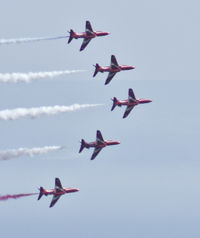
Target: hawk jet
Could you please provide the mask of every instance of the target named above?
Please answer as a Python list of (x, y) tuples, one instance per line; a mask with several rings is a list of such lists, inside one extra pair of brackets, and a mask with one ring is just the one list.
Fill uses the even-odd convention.
[(77, 33), (75, 32), (71, 29), (69, 33), (70, 33), (69, 39), (68, 41), (68, 45), (72, 40), (73, 39), (83, 38), (83, 42), (81, 46), (80, 51), (84, 50), (85, 48), (91, 40), (92, 39), (99, 36), (105, 36), (109, 34), (108, 32), (97, 31), (93, 31), (93, 30), (89, 21), (86, 21), (85, 32), (81, 33)]
[(116, 106), (119, 106), (120, 107), (124, 105), (127, 106), (125, 112), (123, 116), (123, 118), (126, 118), (134, 107), (135, 106), (139, 104), (142, 104), (152, 102), (152, 100), (144, 99), (136, 99), (136, 98), (132, 89), (130, 88), (128, 92), (128, 100), (117, 100), (117, 98), (115, 97), (112, 99), (113, 103), (113, 105), (111, 109), (112, 112)]
[(105, 86), (106, 85), (110, 82), (117, 72), (119, 72), (123, 70), (128, 70), (135, 69), (135, 66), (119, 65), (117, 61), (115, 56), (113, 55), (111, 55), (111, 65), (109, 66), (102, 67), (98, 64), (94, 65), (95, 69), (95, 71), (93, 75), (94, 78), (98, 72), (104, 73), (105, 72), (109, 72), (108, 76), (105, 82)]
[(121, 143), (117, 141), (105, 140), (104, 140), (100, 131), (98, 130), (97, 129), (96, 136), (96, 140), (97, 141), (88, 143), (84, 141), (84, 139), (81, 140), (81, 146), (79, 152), (80, 154), (84, 148), (90, 149), (88, 148), (94, 147), (94, 151), (91, 157), (91, 160), (94, 160), (95, 158), (102, 149), (107, 146), (119, 144)]
[(61, 196), (67, 193), (71, 193), (79, 191), (79, 189), (75, 188), (63, 188), (59, 179), (60, 178), (55, 178), (55, 188), (53, 189), (49, 189), (47, 190), (42, 187), (39, 188), (40, 192), (38, 198), (39, 201), (43, 195), (47, 196), (49, 195), (53, 195), (52, 202), (51, 200), (50, 207), (53, 207), (60, 197)]

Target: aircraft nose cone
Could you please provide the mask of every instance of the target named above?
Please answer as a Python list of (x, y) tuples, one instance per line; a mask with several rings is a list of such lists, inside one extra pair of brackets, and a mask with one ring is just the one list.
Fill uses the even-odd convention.
[(143, 101), (145, 102), (143, 103), (149, 103), (153, 101), (148, 99)]
[(107, 32), (103, 32), (102, 35), (103, 36), (109, 35), (111, 33)]

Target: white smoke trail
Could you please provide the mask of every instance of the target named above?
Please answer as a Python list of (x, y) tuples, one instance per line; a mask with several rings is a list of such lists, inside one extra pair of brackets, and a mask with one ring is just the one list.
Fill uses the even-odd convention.
[(63, 147), (61, 146), (47, 146), (43, 147), (37, 147), (29, 149), (28, 148), (24, 148), (14, 149), (10, 150), (0, 151), (0, 160), (8, 160), (14, 158), (25, 156), (27, 156), (31, 157), (35, 155), (44, 154), (48, 154), (46, 153), (51, 152), (63, 149)]
[(18, 108), (9, 110), (9, 109), (4, 110), (0, 111), (0, 120), (14, 120), (18, 119), (22, 117), (26, 117), (35, 118), (44, 115), (54, 115), (59, 113), (70, 112), (87, 108), (99, 106), (102, 106), (102, 104), (84, 104), (80, 105), (78, 104), (74, 104), (70, 106), (57, 106), (59, 105), (53, 106), (46, 106), (35, 108)]
[(24, 43), (35, 42), (49, 40), (54, 40), (66, 38), (69, 36), (59, 36), (57, 37), (46, 37), (30, 38), (24, 38), (8, 39), (0, 39), (0, 45), (9, 44), (17, 44)]
[(6, 73), (4, 74), (0, 73), (0, 82), (7, 83), (13, 83), (24, 82), (28, 83), (32, 81), (33, 80), (47, 78), (55, 78), (53, 77), (69, 74), (83, 72), (87, 71), (85, 70), (63, 70), (61, 71), (40, 72), (36, 72), (20, 73)]

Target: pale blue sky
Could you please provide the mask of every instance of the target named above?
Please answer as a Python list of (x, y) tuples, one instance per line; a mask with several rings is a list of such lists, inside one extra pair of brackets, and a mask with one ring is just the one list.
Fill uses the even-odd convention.
[[(82, 40), (73, 41), (67, 46), (67, 39), (35, 43), (0, 46), (1, 73), (13, 72), (46, 71), (69, 69), (87, 69), (87, 72), (59, 77), (55, 79), (40, 80), (27, 84), (0, 84), (0, 110), (9, 108), (60, 105), (70, 105), (76, 103), (105, 103), (104, 107), (90, 109), (32, 120), (22, 119), (14, 121), (0, 121), (1, 142), (0, 146), (1, 150), (23, 147), (39, 147), (47, 145), (66, 145), (66, 150), (31, 158), (18, 158), (0, 163), (0, 194), (11, 194), (37, 191), (37, 187), (42, 186), (49, 188), (54, 187), (54, 177), (60, 177), (63, 186), (72, 186), (80, 188), (80, 192), (62, 197), (53, 209), (49, 209), (50, 197), (44, 197), (38, 202), (36, 197), (29, 197), (0, 203), (1, 223), (1, 237), (56, 237), (61, 236), (91, 238), (129, 237), (146, 238), (170, 238), (199, 237), (200, 197), (199, 125), (200, 117), (199, 44), (200, 39), (199, 28), (199, 1), (161, 1), (155, 0), (125, 1), (50, 1), (26, 0), (10, 1), (2, 1), (0, 18), (1, 38), (41, 37), (46, 36), (63, 36), (71, 28), (79, 32), (85, 31), (85, 20), (90, 20), (94, 30), (109, 31), (111, 35), (93, 40), (82, 53), (79, 50)], [(78, 154), (80, 138), (85, 138), (87, 142), (94, 140), (97, 128), (101, 130), (105, 139), (115, 139), (121, 141), (120, 145), (104, 149), (93, 162), (89, 160), (92, 150), (86, 150)], [(136, 70), (118, 73), (108, 86), (104, 85), (107, 74), (99, 74), (93, 79), (93, 64), (109, 65), (111, 53), (117, 56), (118, 63), (136, 65)], [(110, 110), (112, 103), (110, 99), (114, 96), (120, 99), (127, 99), (128, 88), (133, 88), (136, 97), (153, 99), (153, 103), (137, 106), (126, 120), (121, 119), (125, 108), (116, 108), (112, 113)]]

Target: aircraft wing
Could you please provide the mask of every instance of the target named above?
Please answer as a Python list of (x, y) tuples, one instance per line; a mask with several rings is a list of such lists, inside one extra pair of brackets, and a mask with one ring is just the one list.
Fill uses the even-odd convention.
[(93, 35), (93, 30), (89, 21), (86, 21), (86, 23), (85, 30), (87, 35)]
[(63, 187), (62, 186), (59, 178), (55, 178), (55, 190), (56, 192), (60, 192), (63, 191)]
[(126, 118), (134, 107), (133, 105), (131, 106), (127, 106), (127, 107), (123, 116), (123, 118)]
[(130, 88), (129, 87), (128, 98), (128, 102), (130, 103), (131, 102), (135, 102), (136, 100), (136, 98), (132, 89)]
[(50, 207), (50, 208), (53, 207), (60, 197), (62, 195), (54, 195), (51, 202)]
[(95, 148), (91, 158), (91, 160), (94, 160), (95, 158), (101, 150), (103, 148)]
[(85, 48), (91, 40), (91, 38), (85, 38), (83, 41), (83, 42), (81, 46), (80, 51), (84, 50)]
[(118, 63), (115, 56), (113, 55), (111, 55), (111, 68), (114, 69), (118, 69), (119, 67)]
[(110, 72), (108, 75), (107, 79), (106, 80), (105, 85), (106, 85), (111, 81), (114, 76), (115, 76), (116, 72)]
[(96, 138), (97, 144), (104, 144), (104, 140), (100, 131), (98, 130), (97, 129)]

